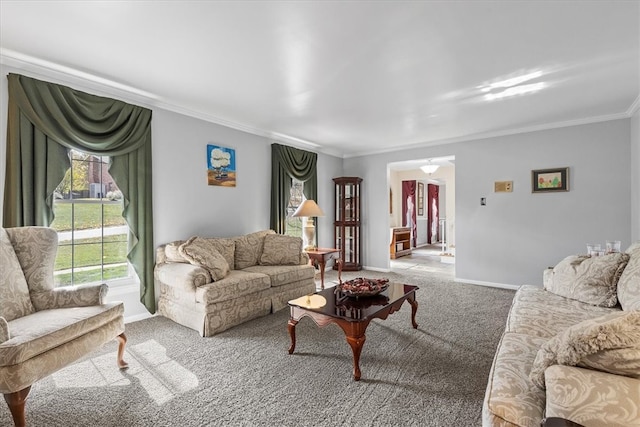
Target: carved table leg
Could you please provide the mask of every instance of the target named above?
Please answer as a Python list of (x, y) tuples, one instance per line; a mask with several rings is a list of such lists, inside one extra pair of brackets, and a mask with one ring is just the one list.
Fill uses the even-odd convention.
[(325, 271), (326, 261), (323, 254), (318, 261), (320, 271), (321, 279), (321, 290), (324, 290), (324, 283)]
[(291, 344), (289, 348), (288, 353), (291, 354), (294, 352), (296, 343), (295, 326), (297, 325), (298, 321), (293, 319), (288, 320), (288, 329), (291, 341)]
[(16, 427), (23, 427), (26, 425), (25, 412), (25, 405), (27, 397), (30, 391), (31, 386), (29, 386), (17, 392), (6, 394), (4, 394), (4, 398), (8, 405), (13, 418), (14, 423)]
[(124, 361), (123, 357), (124, 355), (125, 347), (127, 340), (127, 339), (124, 333), (121, 333), (117, 338), (119, 342), (117, 357), (117, 364), (120, 369), (124, 369), (128, 368), (128, 363)]
[(366, 339), (364, 335), (360, 337), (355, 337), (347, 336), (346, 338), (349, 345), (351, 346), (353, 354), (354, 372), (354, 380), (359, 381), (361, 377), (361, 373), (359, 365), (359, 360), (363, 345)]
[(408, 298), (407, 301), (408, 301), (412, 308), (411, 320), (413, 328), (416, 329), (418, 328), (418, 324), (416, 323), (415, 318), (418, 306), (418, 304), (416, 300), (415, 299), (415, 293), (414, 295)]

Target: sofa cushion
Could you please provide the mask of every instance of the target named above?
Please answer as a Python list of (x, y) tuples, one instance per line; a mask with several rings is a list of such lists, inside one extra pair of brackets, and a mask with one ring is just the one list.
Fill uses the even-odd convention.
[(190, 263), (179, 251), (179, 247), (187, 241), (182, 240), (178, 240), (170, 243), (165, 246), (165, 261), (167, 262), (186, 263)]
[(75, 339), (86, 333), (96, 329), (123, 315), (124, 310), (122, 302), (116, 302), (95, 306), (46, 310), (39, 311), (27, 316), (22, 317), (9, 322), (9, 330), (11, 334), (11, 338), (0, 345), (0, 366), (9, 366), (21, 363), (31, 358)]
[(233, 270), (223, 279), (197, 288), (195, 294), (196, 302), (208, 305), (208, 304), (225, 301), (237, 298), (241, 296), (257, 292), (270, 288), (270, 281), (269, 277), (263, 274), (249, 272), (238, 270)]
[(617, 308), (608, 308), (591, 305), (557, 295), (539, 287), (524, 284), (515, 295), (507, 321), (506, 330), (549, 339), (569, 327), (585, 320), (595, 318), (616, 311), (621, 311)]
[(585, 426), (627, 427), (632, 426), (640, 426), (640, 412), (637, 407), (640, 400), (640, 384), (639, 380), (581, 368), (561, 365), (553, 365), (545, 370), (546, 398), (545, 417), (559, 417), (571, 420)]
[(545, 387), (544, 371), (547, 367), (556, 364), (585, 367), (615, 374), (636, 377), (640, 377), (640, 311), (618, 311), (593, 319), (587, 320), (570, 327), (546, 342), (537, 353), (530, 375), (532, 382), (541, 388)]
[(0, 317), (4, 317), (8, 321), (28, 315), (34, 312), (35, 310), (29, 295), (29, 288), (21, 266), (14, 250), (13, 246), (5, 229), (0, 227), (0, 264), (2, 267), (2, 274), (0, 274)]
[(575, 255), (567, 257), (554, 267), (550, 278), (545, 281), (545, 288), (553, 293), (589, 304), (607, 307), (614, 307), (617, 303), (617, 295), (616, 288), (620, 277), (629, 259), (629, 255), (625, 253), (614, 253), (601, 256), (593, 257), (585, 255)]
[(229, 265), (230, 269), (234, 269), (235, 265), (235, 241), (231, 238), (207, 238), (206, 240), (223, 256)]
[(258, 265), (263, 249), (265, 235), (275, 234), (275, 231), (271, 230), (263, 230), (242, 236), (234, 237), (233, 239), (235, 243), (235, 269), (240, 270), (251, 266)]
[(300, 265), (264, 266), (257, 266), (249, 267), (243, 270), (244, 271), (264, 274), (270, 277), (271, 287), (278, 287), (302, 280), (307, 279), (314, 278), (315, 274), (315, 270), (312, 265)]
[(300, 256), (302, 252), (302, 239), (298, 237), (278, 234), (271, 234), (266, 236), (265, 235), (263, 251), (260, 260), (260, 265), (274, 266), (275, 265), (300, 265)]
[(640, 243), (636, 243), (630, 247), (627, 251), (630, 257), (628, 264), (622, 273), (619, 280), (617, 288), (617, 294), (619, 302), (623, 310), (640, 310)]
[(544, 414), (545, 392), (532, 384), (528, 376), (536, 353), (545, 340), (541, 338), (520, 334), (507, 332), (503, 336), (498, 346), (493, 365), (489, 377), (483, 410), (483, 425), (520, 426), (539, 426)]
[(200, 266), (208, 270), (211, 275), (212, 280), (216, 281), (222, 279), (228, 274), (230, 269), (228, 263), (209, 240), (195, 236), (190, 239), (179, 247), (179, 252), (193, 265)]

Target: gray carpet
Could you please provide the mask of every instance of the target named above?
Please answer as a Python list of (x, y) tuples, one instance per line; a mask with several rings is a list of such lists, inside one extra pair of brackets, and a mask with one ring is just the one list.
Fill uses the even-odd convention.
[[(460, 284), (448, 280), (445, 276), (417, 271), (385, 274), (370, 272), (347, 273), (343, 279), (359, 276), (384, 277), (420, 286), (418, 297), (417, 331), (410, 324), (410, 305), (406, 305), (383, 321), (375, 320), (369, 325), (361, 359), (362, 381), (352, 381), (352, 354), (341, 330), (332, 324), (320, 329), (307, 317), (298, 324), (296, 353), (288, 355), (289, 338), (287, 331), (288, 310), (254, 320), (210, 338), (200, 338), (197, 333), (159, 316), (127, 325), (128, 342), (126, 359), (130, 364), (129, 370), (121, 372), (116, 368), (116, 341), (81, 361), (35, 384), (27, 402), (27, 421), (30, 426), (272, 426), (481, 426), (481, 406), (491, 362), (513, 297), (513, 291)], [(0, 426), (12, 425), (7, 405), (0, 405)], [(335, 280), (335, 273), (328, 273), (327, 281)]]

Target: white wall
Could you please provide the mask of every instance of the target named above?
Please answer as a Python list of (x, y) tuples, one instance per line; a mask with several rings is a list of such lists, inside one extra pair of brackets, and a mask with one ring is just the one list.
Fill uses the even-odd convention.
[[(155, 246), (179, 239), (186, 239), (194, 235), (215, 236), (232, 236), (269, 228), (270, 222), (271, 143), (269, 139), (158, 108), (150, 107), (153, 111), (152, 125), (153, 169), (154, 239)], [(328, 216), (318, 219), (319, 246), (333, 246), (333, 177), (342, 176), (342, 158), (318, 153), (318, 202)], [(207, 185), (206, 146), (208, 142), (236, 149), (237, 167), (237, 185), (234, 189)], [(109, 89), (97, 90), (90, 84), (61, 82), (54, 78), (48, 79), (46, 75), (34, 75), (2, 65), (0, 69), (0, 169), (0, 211), (4, 184), (6, 148), (6, 130), (8, 89), (6, 76), (10, 71), (66, 85), (100, 95), (109, 96)], [(146, 309), (139, 303), (137, 290), (125, 292), (113, 289), (110, 296), (125, 301), (125, 316), (131, 318), (145, 313)], [(113, 95), (128, 102), (139, 103)]]
[[(458, 143), (345, 159), (344, 169), (363, 177), (368, 189), (363, 196), (364, 211), (370, 214), (364, 225), (363, 257), (365, 266), (388, 269), (388, 212), (380, 208), (388, 197), (385, 171), (387, 163), (422, 158), (455, 155), (456, 209), (456, 279), (481, 283), (516, 285), (526, 283), (541, 284), (541, 271), (569, 254), (584, 252), (586, 243), (617, 239), (628, 245), (631, 240), (630, 168), (630, 119), (618, 120)], [(531, 194), (531, 169), (570, 166), (570, 192)], [(514, 182), (514, 193), (493, 193), (493, 182), (508, 179)], [(480, 197), (486, 197), (488, 206), (480, 206)]]
[(635, 113), (630, 120), (631, 132), (631, 217), (631, 235), (634, 242), (640, 240), (640, 109), (636, 109)]

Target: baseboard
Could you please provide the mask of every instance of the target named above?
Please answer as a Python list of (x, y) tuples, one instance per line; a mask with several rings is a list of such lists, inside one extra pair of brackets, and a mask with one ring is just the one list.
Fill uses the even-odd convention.
[(489, 287), (500, 288), (506, 289), (515, 290), (519, 289), (519, 285), (504, 284), (492, 282), (481, 281), (459, 278), (455, 278), (453, 282), (459, 283), (477, 285)]
[(367, 270), (379, 272), (387, 273), (391, 272), (391, 269), (385, 269), (376, 267), (364, 266), (363, 265), (363, 270)]
[(143, 313), (126, 317), (124, 319), (125, 324), (134, 322), (142, 320), (153, 317), (155, 317), (155, 314), (153, 314), (146, 312), (147, 313)]

